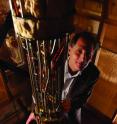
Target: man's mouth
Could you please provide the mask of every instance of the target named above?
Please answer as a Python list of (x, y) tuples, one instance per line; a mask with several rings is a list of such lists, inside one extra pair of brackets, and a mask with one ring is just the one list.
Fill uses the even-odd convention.
[(76, 65), (80, 67), (82, 64), (77, 62), (76, 61)]
[(81, 69), (82, 67), (83, 69), (83, 65), (85, 64), (76, 62), (76, 66)]

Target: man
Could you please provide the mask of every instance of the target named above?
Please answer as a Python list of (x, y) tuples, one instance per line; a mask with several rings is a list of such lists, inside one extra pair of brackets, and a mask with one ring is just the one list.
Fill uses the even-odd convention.
[[(95, 49), (96, 44), (94, 39), (92, 35), (90, 33), (86, 32), (82, 32), (78, 34), (77, 33), (73, 36), (69, 44), (68, 49), (68, 58), (66, 62), (65, 63), (64, 82), (64, 84), (62, 92), (62, 96), (63, 112), (63, 117), (64, 122), (62, 123), (76, 124), (80, 124), (82, 123), (81, 116), (81, 109), (86, 102), (91, 93), (93, 86), (95, 83), (99, 75), (99, 72), (95, 65), (91, 62)], [(28, 123), (35, 118), (34, 115), (34, 113), (31, 113), (26, 123), (26, 124), (30, 124)]]

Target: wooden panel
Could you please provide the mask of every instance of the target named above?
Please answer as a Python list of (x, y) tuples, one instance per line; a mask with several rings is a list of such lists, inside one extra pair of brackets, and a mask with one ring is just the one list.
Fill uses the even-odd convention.
[(99, 56), (96, 58), (99, 59), (95, 61), (97, 61), (97, 65), (101, 73), (100, 72), (100, 77), (94, 88), (92, 95), (89, 101), (89, 105), (90, 104), (95, 108), (107, 116), (111, 118), (112, 118), (113, 114), (114, 113), (116, 108), (117, 108), (117, 54), (115, 54), (106, 50), (100, 49), (99, 53), (98, 51)]
[(89, 104), (102, 113), (106, 116), (110, 118), (112, 118), (114, 112), (117, 107), (117, 101), (115, 101), (117, 98), (116, 93), (117, 95), (117, 90), (116, 92), (117, 86), (115, 84), (111, 84), (111, 83), (101, 78), (100, 78), (95, 86), (92, 94), (88, 102)]
[(117, 20), (117, 0), (109, 0), (109, 19)]
[(106, 50), (102, 49), (98, 52), (100, 52), (100, 54), (97, 65), (100, 71), (101, 71), (101, 75), (100, 76), (110, 82), (113, 83), (117, 84), (117, 54), (115, 54)]
[(0, 49), (0, 59), (7, 60), (9, 61), (10, 59), (10, 53), (5, 44), (4, 42)]
[(104, 24), (104, 27), (102, 32), (103, 36), (102, 37), (104, 38), (101, 39), (101, 43), (103, 47), (111, 50), (114, 52), (117, 52), (117, 26), (110, 25), (108, 24)]
[(8, 98), (8, 97), (5, 87), (2, 75), (1, 74), (0, 72), (0, 104), (9, 99)]
[(76, 29), (80, 29), (79, 28), (83, 30), (86, 30), (95, 34), (97, 34), (98, 33), (99, 23), (98, 21), (91, 19), (79, 16), (76, 15), (74, 18), (74, 25)]
[(0, 3), (0, 25), (2, 25), (5, 20), (6, 16), (6, 15), (10, 9), (9, 8), (9, 4), (8, 0), (1, 0)]
[(102, 3), (97, 0), (98, 1), (90, 0), (78, 0), (76, 1), (76, 5), (75, 8), (76, 6), (76, 11), (82, 11), (87, 13), (96, 15), (101, 16), (102, 8)]

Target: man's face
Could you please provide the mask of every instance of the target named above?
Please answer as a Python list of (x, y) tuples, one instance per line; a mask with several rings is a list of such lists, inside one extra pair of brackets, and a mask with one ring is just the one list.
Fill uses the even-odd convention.
[(85, 41), (83, 40), (85, 39), (79, 38), (76, 43), (75, 45), (71, 46), (69, 46), (69, 52), (68, 50), (69, 56), (69, 65), (70, 69), (74, 72), (81, 70), (82, 70), (82, 69), (86, 64), (89, 60), (90, 58), (90, 52), (88, 48), (87, 50), (87, 45)]

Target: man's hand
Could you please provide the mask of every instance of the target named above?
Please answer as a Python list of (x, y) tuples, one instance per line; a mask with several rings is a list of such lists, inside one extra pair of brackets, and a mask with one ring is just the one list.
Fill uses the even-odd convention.
[(35, 120), (40, 118), (39, 117), (35, 117), (34, 113), (30, 113), (30, 114), (26, 122), (26, 124), (30, 124), (32, 120), (33, 122), (34, 120), (37, 121)]
[(62, 100), (61, 104), (62, 102), (63, 111), (65, 112), (69, 112), (71, 108), (71, 101), (68, 99), (64, 99), (66, 100)]

